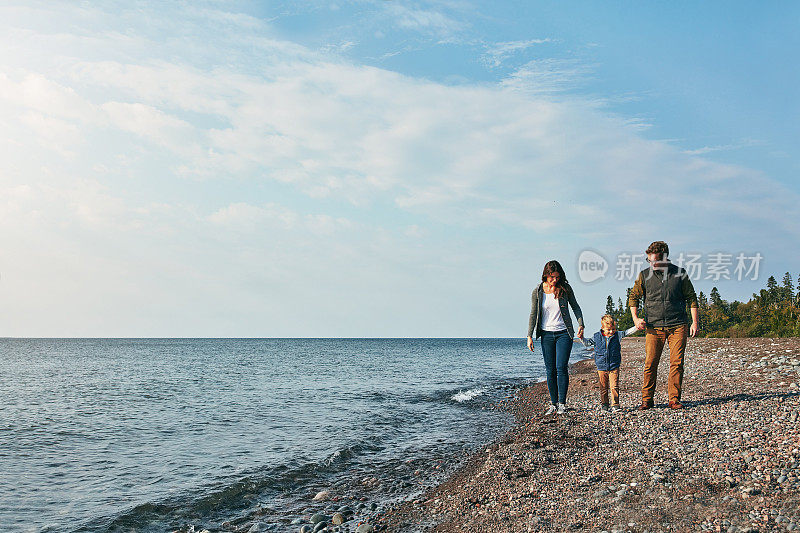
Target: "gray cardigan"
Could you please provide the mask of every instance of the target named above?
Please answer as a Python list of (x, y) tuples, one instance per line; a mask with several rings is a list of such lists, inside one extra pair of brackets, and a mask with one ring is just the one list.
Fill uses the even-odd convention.
[[(568, 332), (571, 337), (575, 335), (571, 318), (568, 309), (567, 304), (572, 307), (579, 326), (584, 326), (582, 312), (574, 296), (574, 292), (569, 284), (565, 284), (561, 297), (558, 299), (562, 317), (567, 328)], [(544, 295), (542, 288), (542, 282), (534, 290), (532, 294), (532, 303), (531, 312), (529, 320), (528, 337), (534, 337), (538, 339), (542, 334), (540, 324), (542, 313), (542, 303)]]

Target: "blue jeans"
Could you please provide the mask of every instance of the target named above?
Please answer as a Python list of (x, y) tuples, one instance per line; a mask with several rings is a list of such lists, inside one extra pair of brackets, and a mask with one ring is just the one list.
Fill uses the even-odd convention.
[(544, 331), (541, 340), (541, 344), (546, 370), (547, 383), (552, 405), (559, 403), (565, 404), (569, 381), (568, 364), (573, 342), (567, 330), (562, 330), (556, 332)]

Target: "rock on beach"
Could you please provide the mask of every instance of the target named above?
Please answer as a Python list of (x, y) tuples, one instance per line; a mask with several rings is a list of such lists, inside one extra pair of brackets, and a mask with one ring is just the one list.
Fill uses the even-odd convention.
[(311, 499), (314, 501), (326, 501), (330, 499), (330, 495), (329, 491), (325, 490), (324, 490), (317, 492), (313, 498)]

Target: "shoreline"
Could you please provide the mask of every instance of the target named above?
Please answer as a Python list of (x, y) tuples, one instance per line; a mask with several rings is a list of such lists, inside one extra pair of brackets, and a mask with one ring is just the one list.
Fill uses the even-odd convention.
[(687, 408), (675, 411), (666, 408), (667, 349), (661, 361), (654, 409), (638, 412), (645, 339), (636, 337), (623, 340), (623, 362), (620, 374), (620, 400), (624, 410), (618, 413), (600, 413), (594, 360), (582, 360), (572, 364), (566, 415), (541, 416), (547, 404), (546, 383), (540, 382), (519, 391), (514, 397), (497, 405), (515, 417), (512, 428), (466, 459), (446, 481), (376, 517), (375, 529), (391, 531), (632, 531), (800, 531), (800, 338), (688, 339), (682, 400)]

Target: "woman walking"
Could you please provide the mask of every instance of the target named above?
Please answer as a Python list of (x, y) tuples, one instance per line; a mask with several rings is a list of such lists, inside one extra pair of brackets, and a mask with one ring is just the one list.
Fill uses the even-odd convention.
[(532, 303), (527, 340), (528, 349), (534, 351), (533, 340), (541, 338), (541, 344), (546, 370), (547, 382), (551, 403), (545, 414), (550, 415), (554, 413), (563, 414), (566, 410), (566, 398), (569, 381), (568, 372), (568, 362), (573, 343), (574, 331), (568, 307), (571, 306), (578, 323), (578, 337), (583, 338), (584, 326), (582, 312), (575, 298), (574, 292), (568, 283), (563, 269), (558, 261), (552, 260), (545, 264), (540, 284), (532, 292)]

